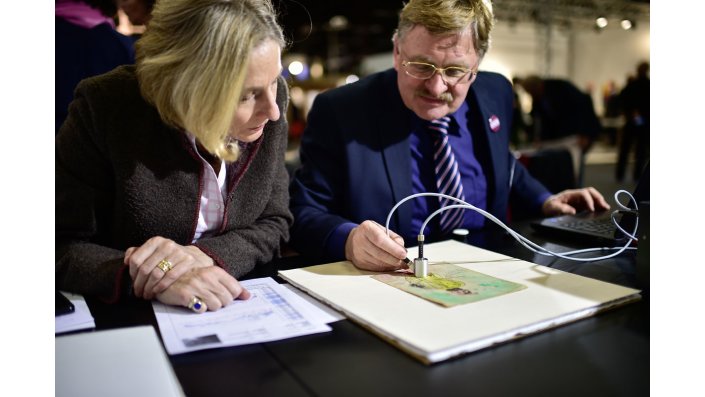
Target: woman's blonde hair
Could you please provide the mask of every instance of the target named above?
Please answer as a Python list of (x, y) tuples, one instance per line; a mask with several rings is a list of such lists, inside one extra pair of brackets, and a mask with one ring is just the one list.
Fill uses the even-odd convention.
[(495, 23), (490, 0), (410, 0), (401, 11), (396, 36), (399, 40), (416, 25), (424, 26), (431, 34), (442, 34), (462, 32), (469, 27), (473, 38), (474, 45), (480, 59), (484, 57), (490, 45), (490, 33)]
[(283, 49), (285, 41), (270, 0), (158, 0), (155, 5), (149, 27), (136, 45), (137, 76), (142, 94), (146, 100), (156, 107), (162, 119), (169, 125), (186, 130), (197, 138), (198, 142), (209, 152), (219, 158), (228, 161), (235, 161), (239, 154), (238, 144), (229, 137), (229, 130), (241, 96), (250, 55), (253, 49), (267, 40), (275, 40)]

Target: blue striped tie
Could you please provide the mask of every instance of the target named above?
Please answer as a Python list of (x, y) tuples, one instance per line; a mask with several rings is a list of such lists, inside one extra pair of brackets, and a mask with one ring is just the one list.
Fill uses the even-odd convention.
[[(450, 124), (450, 117), (447, 116), (431, 121), (428, 127), (434, 139), (434, 161), (436, 177), (436, 183), (439, 193), (455, 197), (461, 200), (465, 200), (462, 183), (458, 169), (458, 165), (449, 143), (448, 136), (448, 128)], [(463, 224), (464, 219), (463, 215), (464, 209), (457, 208), (440, 213), (440, 227), (442, 234), (447, 234), (459, 227)], [(441, 208), (451, 204), (460, 204), (443, 197), (439, 198)]]

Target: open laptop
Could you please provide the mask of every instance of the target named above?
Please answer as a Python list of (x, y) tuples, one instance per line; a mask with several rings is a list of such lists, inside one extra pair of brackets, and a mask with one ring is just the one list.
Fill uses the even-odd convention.
[[(595, 212), (583, 212), (573, 215), (566, 215), (542, 219), (531, 224), (534, 229), (541, 232), (553, 234), (557, 236), (579, 238), (584, 242), (612, 246), (626, 243), (626, 237), (616, 227), (611, 218), (614, 208), (607, 211)], [(638, 203), (649, 201), (649, 164), (647, 163), (643, 173), (632, 195)], [(634, 214), (618, 214), (616, 218), (624, 231), (633, 232), (635, 219)], [(633, 202), (628, 205), (633, 208)]]

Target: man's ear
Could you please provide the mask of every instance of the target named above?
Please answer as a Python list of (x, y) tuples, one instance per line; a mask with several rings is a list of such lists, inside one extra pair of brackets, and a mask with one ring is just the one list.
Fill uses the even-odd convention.
[(402, 60), (401, 59), (399, 48), (399, 42), (397, 32), (395, 32), (392, 39), (393, 43), (393, 59), (394, 69), (398, 71), (400, 70)]

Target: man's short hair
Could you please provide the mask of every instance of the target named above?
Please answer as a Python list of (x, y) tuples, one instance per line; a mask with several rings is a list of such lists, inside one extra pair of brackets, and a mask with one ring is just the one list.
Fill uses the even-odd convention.
[(494, 24), (494, 18), (491, 4), (489, 0), (410, 0), (401, 11), (396, 35), (400, 39), (417, 24), (423, 26), (432, 34), (445, 34), (462, 32), (469, 28), (472, 34), (475, 49), (480, 58), (484, 57), (490, 46), (490, 34)]

